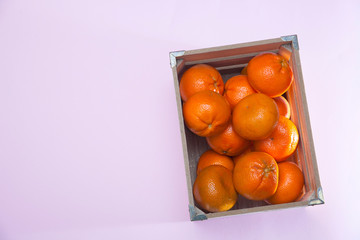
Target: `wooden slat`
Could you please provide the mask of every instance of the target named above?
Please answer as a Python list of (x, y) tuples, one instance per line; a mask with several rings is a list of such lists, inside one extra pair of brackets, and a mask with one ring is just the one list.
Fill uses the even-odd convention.
[(293, 83), (287, 93), (287, 98), (290, 105), (291, 113), (291, 119), (297, 127), (299, 134), (299, 141), (297, 149), (295, 155), (298, 160), (298, 165), (301, 169), (304, 175), (305, 185), (306, 191), (313, 191), (315, 187), (312, 183), (311, 173), (307, 166), (308, 164), (306, 160), (306, 153), (305, 155), (306, 148), (305, 144), (306, 140), (306, 134), (303, 129), (304, 127), (301, 122), (301, 116), (302, 118), (301, 112), (298, 105), (300, 100), (298, 94), (297, 79), (295, 78)]
[(311, 127), (306, 96), (305, 91), (304, 83), (302, 74), (300, 58), (298, 50), (293, 50), (292, 60), (294, 69), (295, 69), (294, 74), (298, 79), (297, 84), (300, 90), (299, 95), (301, 98), (301, 102), (299, 105), (301, 110), (303, 114), (301, 118), (302, 122), (305, 127), (306, 134), (307, 152), (306, 150), (307, 160), (309, 160), (307, 164), (309, 168), (312, 172), (311, 174), (313, 178), (315, 187), (316, 190), (321, 187), (320, 179), (318, 170), (316, 157), (314, 144), (313, 140)]
[(174, 84), (174, 88), (175, 88), (177, 107), (178, 111), (178, 115), (180, 130), (182, 142), (183, 152), (184, 161), (185, 169), (187, 184), (188, 195), (189, 205), (194, 205), (194, 200), (192, 192), (192, 185), (190, 175), (189, 159), (188, 154), (187, 144), (185, 132), (185, 127), (183, 119), (182, 105), (179, 87), (178, 73), (175, 65), (172, 69)]
[(176, 64), (177, 68), (175, 69), (177, 69), (177, 73), (183, 72), (181, 71), (183, 70), (185, 66), (185, 61), (183, 59), (179, 59), (175, 61), (178, 63)]
[[(261, 53), (262, 52), (255, 52), (251, 53), (238, 55), (234, 55), (225, 57), (206, 59), (203, 59), (195, 61), (186, 61), (186, 65), (192, 65), (205, 63), (210, 65), (216, 68), (221, 67), (233, 65), (242, 64), (247, 64), (252, 58)], [(267, 51), (277, 53), (279, 49), (272, 49)]]
[(202, 60), (218, 58), (251, 53), (258, 52), (269, 51), (279, 49), (281, 45), (292, 43), (290, 42), (286, 42), (279, 38), (275, 38), (273, 39), (265, 40), (246, 43), (237, 44), (218, 47), (206, 48), (202, 49), (185, 51), (185, 53), (182, 57), (184, 60), (189, 62)]
[(243, 214), (268, 211), (283, 209), (287, 209), (297, 207), (301, 207), (308, 206), (308, 202), (306, 201), (301, 201), (299, 202), (295, 202), (283, 204), (270, 205), (260, 206), (248, 208), (239, 209), (227, 211), (226, 212), (210, 213), (206, 214), (207, 219), (208, 218), (223, 217), (227, 216)]

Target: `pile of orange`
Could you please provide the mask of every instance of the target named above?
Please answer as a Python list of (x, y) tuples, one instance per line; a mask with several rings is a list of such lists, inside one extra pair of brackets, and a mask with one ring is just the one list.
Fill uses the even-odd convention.
[(183, 115), (186, 126), (195, 134), (205, 138), (211, 149), (203, 153), (198, 161), (196, 178), (193, 187), (193, 195), (198, 206), (205, 211), (212, 212), (226, 211), (234, 207), (239, 194), (250, 200), (263, 200), (270, 204), (286, 203), (298, 200), (302, 196), (304, 185), (304, 179), (301, 169), (288, 158), (296, 151), (299, 139), (297, 128), (290, 118), (290, 106), (284, 95), (293, 82), (293, 74), (288, 60), (279, 54), (271, 53), (261, 53), (250, 60), (246, 68), (242, 69), (241, 74), (231, 78), (224, 83), (222, 76), (214, 67), (206, 64), (195, 65), (185, 71), (180, 81), (180, 92), (183, 103)]

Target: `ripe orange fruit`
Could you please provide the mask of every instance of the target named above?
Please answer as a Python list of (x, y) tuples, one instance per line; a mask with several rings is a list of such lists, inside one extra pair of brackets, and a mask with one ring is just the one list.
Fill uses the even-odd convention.
[(235, 166), (239, 160), (243, 155), (253, 151), (253, 147), (251, 143), (250, 142), (250, 146), (243, 151), (240, 155), (236, 156), (233, 157), (233, 161), (234, 165)]
[(278, 107), (280, 115), (285, 117), (289, 119), (290, 119), (290, 106), (288, 102), (283, 96), (281, 96), (273, 98)]
[(235, 107), (233, 111), (233, 118), (232, 116), (233, 126), (234, 130), (242, 137), (249, 140), (255, 140), (264, 139), (268, 137), (272, 132), (279, 119), (279, 113), (278, 108), (274, 100), (267, 96), (263, 94), (259, 93), (255, 93), (248, 96), (242, 99)]
[(277, 188), (278, 184), (278, 166), (276, 162), (273, 157), (266, 153), (262, 152), (251, 152), (246, 154), (242, 155), (236, 164), (233, 173), (233, 178), (234, 186), (237, 192), (243, 196), (251, 200), (264, 200), (272, 196), (275, 192)]
[(183, 105), (183, 113), (185, 122), (189, 129), (194, 133), (200, 136), (206, 137), (215, 135), (220, 133), (225, 130), (228, 125), (229, 120), (231, 116), (231, 110), (229, 105), (223, 97), (219, 94), (209, 90), (205, 90), (194, 94)]
[(230, 122), (227, 127), (224, 131), (217, 135), (209, 137), (206, 138), (208, 145), (215, 151), (220, 154), (224, 154), (230, 156), (234, 156), (238, 155), (244, 151), (250, 144), (250, 141), (247, 140), (239, 136), (233, 129), (233, 127), (231, 121)]
[(254, 146), (255, 151), (261, 151), (266, 152), (275, 158), (277, 162), (284, 161), (295, 151), (298, 144), (299, 137), (297, 129), (294, 123), (290, 120), (280, 115), (279, 121), (274, 130), (269, 137), (263, 140), (255, 141)]
[(233, 185), (232, 176), (232, 172), (222, 166), (213, 165), (206, 168), (201, 171), (195, 180), (193, 187), (193, 192), (194, 198), (197, 204), (204, 210), (211, 212), (217, 212), (226, 211), (230, 209), (234, 206), (236, 202), (238, 197)]
[(249, 82), (254, 89), (271, 97), (276, 97), (281, 95), (288, 90), (293, 80), (293, 74), (289, 64), (284, 57), (274, 53), (264, 53), (256, 56), (249, 61), (247, 68), (248, 78)]
[(240, 74), (243, 75), (247, 75), (247, 66), (243, 68)]
[(251, 86), (248, 81), (246, 75), (238, 75), (229, 79), (225, 84), (225, 88), (223, 96), (227, 100), (231, 107), (233, 109), (238, 102), (245, 97), (256, 92)]
[(284, 47), (281, 47), (279, 50), (278, 54), (282, 56), (289, 62), (291, 57), (291, 53), (288, 49), (287, 51)]
[(231, 171), (233, 170), (234, 166), (233, 160), (229, 157), (224, 155), (219, 154), (212, 150), (207, 150), (200, 156), (197, 167), (197, 175), (205, 168), (214, 165), (219, 165), (224, 167)]
[(189, 97), (190, 97), (197, 92), (205, 90), (210, 90), (218, 93), (222, 95), (224, 90), (224, 83), (222, 77), (218, 71), (213, 67), (209, 65), (205, 64), (199, 64), (193, 66), (187, 70), (185, 72), (182, 77), (180, 81), (180, 91), (181, 97), (183, 101), (187, 101)]
[(295, 164), (291, 162), (283, 162), (278, 164), (279, 172), (279, 181), (277, 190), (274, 195), (267, 200), (269, 203), (274, 204), (287, 203), (292, 202), (298, 199), (301, 195), (304, 183), (304, 178), (302, 172), (299, 167)]

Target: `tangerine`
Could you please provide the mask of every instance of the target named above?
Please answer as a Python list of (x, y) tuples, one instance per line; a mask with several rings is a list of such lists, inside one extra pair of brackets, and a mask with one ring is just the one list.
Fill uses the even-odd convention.
[(292, 202), (299, 198), (302, 192), (304, 184), (304, 177), (299, 167), (295, 164), (291, 162), (283, 162), (278, 164), (279, 172), (279, 181), (277, 190), (274, 195), (267, 200), (268, 203), (274, 204), (287, 203)]
[(241, 73), (239, 74), (243, 75), (247, 75), (247, 66), (245, 66), (241, 71)]
[(187, 101), (189, 97), (196, 93), (200, 91), (206, 90), (210, 90), (218, 93), (222, 95), (224, 90), (224, 83), (221, 74), (213, 67), (209, 65), (205, 64), (198, 64), (193, 66), (187, 70), (185, 72), (182, 76), (180, 82), (180, 94), (183, 101)]
[(204, 168), (199, 174), (196, 178), (193, 187), (193, 192), (194, 198), (197, 204), (203, 209), (210, 212), (217, 212), (226, 211), (232, 208), (235, 204), (237, 200), (238, 196), (235, 190), (232, 179), (232, 172), (224, 167), (222, 166), (215, 165)]
[(280, 116), (278, 123), (275, 127), (274, 131), (273, 131), (269, 137), (263, 140), (255, 141), (254, 146), (255, 151), (261, 151), (266, 152), (275, 158), (277, 162), (285, 161), (290, 155), (294, 153), (298, 144), (299, 138), (298, 132), (296, 127), (294, 123), (290, 120), (282, 116)]
[(258, 140), (267, 138), (271, 134), (277, 123), (279, 118), (279, 111), (277, 106), (274, 100), (264, 94), (258, 93), (254, 93), (242, 99), (235, 107), (233, 111), (232, 119), (234, 130), (242, 137), (249, 140)]
[(248, 81), (246, 75), (238, 75), (229, 79), (225, 84), (225, 88), (223, 96), (227, 100), (231, 107), (233, 109), (238, 102), (245, 97), (256, 92), (251, 86)]
[(256, 56), (250, 60), (247, 66), (248, 80), (252, 87), (257, 91), (265, 94), (271, 97), (276, 97), (281, 95), (288, 90), (293, 80), (293, 74), (288, 62), (284, 57), (278, 54), (272, 53), (263, 53)]
[(282, 96), (277, 97), (273, 98), (278, 107), (279, 111), (279, 114), (289, 119), (290, 119), (290, 105), (288, 101)]
[(247, 140), (238, 135), (233, 129), (233, 124), (232, 126), (231, 120), (227, 127), (224, 131), (217, 135), (209, 137), (206, 138), (208, 145), (215, 151), (220, 154), (224, 154), (228, 156), (234, 156), (238, 155), (244, 151), (250, 144), (250, 141)]
[(215, 92), (209, 90), (205, 90), (194, 94), (183, 104), (183, 113), (185, 122), (188, 128), (194, 133), (200, 136), (207, 137), (216, 135), (220, 133), (226, 129), (228, 125), (229, 120), (231, 116), (231, 110), (229, 105), (223, 97), (219, 94)]
[(207, 167), (214, 165), (219, 165), (224, 167), (231, 171), (233, 170), (234, 166), (233, 160), (229, 157), (224, 155), (222, 155), (212, 150), (206, 150), (200, 157), (197, 166), (197, 175), (204, 169)]
[(253, 200), (264, 200), (272, 196), (276, 191), (278, 184), (278, 166), (276, 162), (272, 156), (266, 153), (262, 152), (251, 152), (245, 154), (241, 156), (235, 166), (233, 173), (233, 178), (234, 186), (237, 192), (248, 199)]
[(253, 151), (252, 141), (249, 146), (250, 147), (248, 147), (239, 155), (233, 157), (233, 161), (234, 165), (235, 166), (237, 162), (238, 162), (242, 155), (246, 154)]

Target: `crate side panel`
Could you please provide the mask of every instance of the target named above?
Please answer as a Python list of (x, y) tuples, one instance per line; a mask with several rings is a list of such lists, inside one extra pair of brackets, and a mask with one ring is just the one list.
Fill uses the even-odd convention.
[(183, 119), (182, 105), (178, 81), (178, 75), (177, 68), (174, 66), (172, 69), (174, 81), (174, 85), (176, 98), (178, 114), (179, 124), (182, 143), (183, 154), (185, 170), (187, 184), (188, 196), (189, 203), (190, 205), (194, 205), (194, 200), (192, 196), (191, 177), (190, 170), (188, 153), (186, 136), (185, 133), (185, 127)]
[(291, 107), (291, 119), (297, 127), (299, 132), (299, 142), (298, 147), (295, 154), (298, 160), (298, 164), (301, 168), (303, 172), (305, 180), (305, 197), (317, 197), (313, 194), (308, 193), (316, 193), (317, 189), (320, 185), (318, 178), (318, 171), (313, 166), (317, 167), (316, 163), (316, 159), (314, 151), (314, 147), (312, 139), (311, 130), (307, 108), (303, 82), (300, 65), (298, 55), (298, 51), (292, 48), (292, 52), (290, 60), (291, 65), (294, 75), (294, 81), (287, 94), (288, 100)]
[(279, 49), (281, 45), (285, 44), (289, 44), (291, 42), (286, 42), (279, 38), (275, 38), (277, 39), (272, 39), (253, 42), (224, 46), (209, 48), (201, 49), (186, 51), (185, 55), (183, 56), (186, 61), (196, 61), (210, 59), (214, 58), (225, 57), (244, 54), (251, 54), (249, 53), (268, 51)]
[[(312, 182), (316, 194), (316, 198), (321, 198), (321, 202), (323, 202), (323, 196), (318, 169), (313, 139), (307, 103), (303, 78), (302, 73), (300, 58), (298, 50), (293, 49), (293, 64), (294, 74), (298, 79), (296, 87), (300, 89), (298, 95), (300, 103), (301, 123), (304, 128), (304, 132), (305, 139), (304, 139), (306, 150), (305, 152), (306, 156), (307, 166), (309, 169), (312, 180)], [(318, 193), (319, 189), (322, 192), (320, 197)]]
[(301, 68), (301, 64), (300, 60), (299, 51), (294, 51), (294, 57), (296, 60), (296, 73), (298, 76), (299, 82), (298, 80), (298, 85), (301, 90), (300, 92), (301, 98), (302, 103), (301, 104), (302, 111), (304, 115), (303, 122), (304, 120), (304, 125), (306, 125), (308, 145), (309, 145), (309, 150), (308, 154), (312, 161), (311, 162), (314, 169), (315, 178), (317, 187), (321, 186), (318, 170), (314, 143), (312, 135), (312, 131), (309, 114), (307, 101), (306, 96), (305, 89), (302, 72)]
[[(235, 54), (226, 57), (212, 58), (208, 58), (195, 61), (186, 61), (186, 65), (204, 64), (208, 64), (211, 65), (216, 68), (221, 67), (235, 65), (243, 64), (247, 65), (248, 62), (254, 57), (263, 52), (252, 52), (252, 53), (237, 55), (233, 55)], [(272, 50), (268, 50), (265, 52), (270, 52), (277, 53), (279, 49), (270, 49)]]
[(299, 202), (295, 202), (282, 204), (269, 205), (253, 207), (254, 208), (248, 208), (240, 209), (229, 211), (224, 212), (212, 213), (205, 214), (207, 218), (224, 217), (228, 216), (245, 214), (261, 212), (277, 210), (286, 209), (297, 207), (303, 207), (308, 206), (308, 202), (306, 201), (297, 201)]

